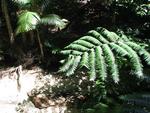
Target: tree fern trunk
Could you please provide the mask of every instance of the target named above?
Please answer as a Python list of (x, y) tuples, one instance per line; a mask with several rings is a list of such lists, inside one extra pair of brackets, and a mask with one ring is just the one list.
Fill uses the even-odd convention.
[(1, 5), (2, 11), (4, 15), (7, 26), (9, 36), (10, 40), (10, 44), (12, 44), (14, 41), (14, 36), (11, 24), (10, 18), (8, 12), (7, 4), (7, 0), (1, 0)]
[(41, 55), (42, 60), (44, 58), (44, 54), (43, 47), (40, 37), (38, 29), (37, 31), (36, 29), (37, 33), (37, 37), (40, 49)]
[(31, 45), (33, 45), (35, 41), (34, 34), (34, 33), (35, 32), (31, 31), (29, 32)]

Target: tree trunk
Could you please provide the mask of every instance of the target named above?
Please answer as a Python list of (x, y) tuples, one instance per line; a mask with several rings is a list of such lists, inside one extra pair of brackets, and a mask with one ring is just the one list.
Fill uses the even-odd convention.
[(44, 54), (43, 47), (40, 37), (38, 29), (37, 31), (36, 29), (37, 33), (37, 37), (40, 49), (41, 55), (42, 60), (44, 58)]
[(7, 4), (7, 0), (1, 0), (1, 5), (2, 11), (4, 15), (7, 26), (9, 36), (10, 40), (10, 44), (13, 44), (14, 40), (14, 36), (11, 24), (10, 18), (8, 12)]

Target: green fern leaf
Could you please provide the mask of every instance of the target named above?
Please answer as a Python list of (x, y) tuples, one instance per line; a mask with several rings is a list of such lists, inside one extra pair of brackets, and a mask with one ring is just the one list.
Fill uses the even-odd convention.
[(87, 51), (90, 49), (82, 45), (74, 43), (72, 43), (72, 44), (64, 48), (66, 49), (77, 50), (82, 52)]
[(23, 5), (31, 3), (31, 0), (13, 0), (13, 2), (19, 4), (17, 5), (22, 5), (23, 7)]
[(96, 79), (96, 75), (95, 62), (95, 53), (94, 49), (91, 49), (91, 51), (89, 55), (89, 65), (90, 69), (89, 73), (90, 77), (90, 80), (93, 81)]
[(61, 30), (62, 29), (66, 27), (67, 23), (57, 15), (55, 14), (50, 14), (46, 16), (45, 15), (42, 19), (41, 17), (41, 23), (43, 24), (52, 26), (57, 27)]
[(97, 30), (102, 36), (111, 42), (115, 42), (119, 39), (121, 38), (116, 34), (116, 33), (108, 31), (107, 29), (100, 27), (98, 27)]
[(143, 70), (142, 65), (138, 56), (136, 53), (132, 48), (125, 44), (121, 42), (119, 42), (119, 45), (126, 50), (129, 54), (130, 62), (131, 62), (133, 71), (131, 72), (133, 73), (137, 75), (139, 76), (137, 77), (141, 78), (143, 75)]
[(115, 63), (115, 58), (110, 48), (107, 44), (105, 44), (102, 46), (105, 57), (106, 62), (108, 63), (108, 68), (111, 70), (109, 70), (114, 81), (116, 84), (119, 80), (119, 74), (116, 62)]
[(70, 55), (68, 54), (76, 55), (80, 55), (84, 54), (80, 51), (76, 50), (62, 50), (60, 53), (64, 55)]
[(97, 73), (102, 80), (103, 82), (105, 80), (107, 75), (106, 72), (106, 66), (104, 58), (102, 52), (102, 48), (99, 46), (97, 46), (95, 51), (96, 63), (96, 69)]
[(81, 57), (82, 56), (75, 56), (73, 63), (67, 71), (66, 74), (68, 76), (73, 75), (75, 70), (76, 70), (79, 64)]
[(111, 43), (109, 44), (112, 49), (112, 50), (116, 51), (119, 55), (124, 56), (128, 55), (128, 52), (124, 49), (118, 45), (114, 43)]
[(58, 72), (66, 72), (70, 67), (73, 63), (74, 61), (74, 56), (73, 55), (69, 55), (68, 59), (66, 60), (64, 64), (60, 69)]
[(81, 45), (90, 49), (94, 47), (95, 45), (91, 43), (84, 40), (78, 40), (72, 43), (73, 44), (77, 44)]
[(88, 63), (89, 59), (89, 56), (87, 52), (84, 52), (82, 56), (80, 64), (80, 68), (85, 67), (88, 69), (89, 69), (89, 61)]
[(139, 53), (139, 55), (143, 56), (144, 59), (149, 66), (150, 64), (150, 54), (143, 48), (139, 45), (133, 42), (126, 42), (127, 45), (131, 47)]
[(130, 41), (128, 37), (126, 35), (122, 34), (121, 33), (120, 38), (125, 42), (126, 42)]
[[(129, 58), (129, 62), (131, 63), (131, 72), (135, 74), (140, 78), (143, 76), (143, 70), (141, 62), (139, 56), (144, 57), (144, 59), (149, 65), (150, 63), (150, 54), (143, 48), (137, 44), (132, 42), (125, 37), (126, 38), (120, 37), (115, 33), (107, 30), (103, 28), (98, 28), (97, 31), (92, 30), (88, 32), (88, 36), (84, 36), (77, 40), (72, 43), (66, 47), (60, 53), (65, 54), (63, 55), (68, 55), (69, 57), (66, 61), (65, 59), (64, 65), (59, 69), (63, 71), (61, 72), (66, 72), (68, 76), (69, 75), (74, 74), (75, 71), (79, 68), (86, 67), (90, 77), (90, 80), (101, 79), (102, 83), (106, 80), (107, 72), (108, 69), (111, 76), (111, 77), (116, 84), (119, 80), (119, 74), (117, 62), (118, 58), (120, 58), (119, 60), (120, 62), (122, 56), (124, 59)], [(114, 51), (117, 55), (117, 58), (115, 58)], [(74, 57), (72, 59), (71, 55), (72, 56)]]
[(96, 46), (103, 44), (97, 39), (91, 36), (84, 36), (80, 38), (80, 40), (84, 40), (93, 44)]
[(40, 20), (40, 18), (38, 14), (34, 12), (26, 11), (25, 11), (21, 13), (18, 18), (19, 18), (18, 23), (18, 25), (16, 33), (17, 34), (24, 32), (28, 32), (28, 31), (36, 29), (37, 26)]
[(96, 32), (98, 31), (92, 30), (88, 32), (88, 35), (92, 36), (99, 40), (100, 42), (106, 44), (104, 43), (109, 43), (109, 41), (105, 39), (102, 35), (99, 34), (101, 33)]

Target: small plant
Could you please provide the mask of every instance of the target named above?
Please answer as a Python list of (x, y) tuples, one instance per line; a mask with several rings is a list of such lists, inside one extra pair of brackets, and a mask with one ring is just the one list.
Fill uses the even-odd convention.
[[(72, 43), (66, 47), (65, 46), (64, 50), (60, 51), (61, 54), (69, 56), (68, 57), (68, 58), (64, 60), (62, 60), (63, 65), (60, 69), (59, 72), (63, 72), (64, 73), (68, 76), (73, 75), (77, 69), (80, 69), (84, 67), (87, 68), (90, 78), (90, 80), (96, 80), (97, 78), (103, 80), (101, 81), (106, 81), (106, 78), (109, 74), (115, 83), (119, 82), (119, 72), (118, 63), (117, 61), (122, 59), (126, 59), (126, 64), (128, 61), (128, 63), (131, 67), (132, 70), (131, 73), (137, 75), (137, 77), (142, 78), (143, 76), (143, 68), (142, 63), (140, 58), (142, 58), (149, 66), (150, 64), (150, 54), (142, 47), (136, 43), (130, 40), (124, 35), (120, 36), (113, 32), (107, 30), (107, 29), (100, 27), (99, 26), (96, 30), (92, 30), (88, 32), (86, 36), (84, 36), (77, 40)], [(119, 57), (119, 58), (116, 57), (120, 56)]]

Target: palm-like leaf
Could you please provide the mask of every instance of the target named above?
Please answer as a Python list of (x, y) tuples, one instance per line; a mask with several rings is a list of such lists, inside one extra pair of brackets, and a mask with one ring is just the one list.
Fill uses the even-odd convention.
[(24, 32), (28, 32), (28, 31), (36, 29), (37, 26), (40, 21), (40, 17), (39, 16), (36, 12), (24, 11), (19, 15), (18, 25), (16, 33), (17, 34)]
[(65, 21), (68, 21), (64, 19), (61, 19), (58, 15), (54, 14), (50, 14), (46, 16), (45, 15), (42, 19), (41, 17), (41, 23), (44, 24), (52, 26), (57, 27), (60, 29), (61, 29), (65, 28), (66, 24)]
[(32, 0), (11, 0), (14, 2), (18, 4), (19, 5), (25, 5), (29, 3), (31, 3)]
[(142, 65), (140, 59), (140, 55), (142, 59), (143, 57), (147, 64), (150, 64), (150, 54), (143, 48), (139, 45), (127, 39), (127, 37), (125, 38), (121, 36), (121, 37), (115, 33), (107, 30), (103, 28), (100, 27), (96, 29), (98, 30), (92, 30), (88, 32), (87, 36), (84, 36), (77, 40), (72, 43), (66, 47), (60, 53), (70, 56), (70, 55), (74, 58), (73, 60), (67, 59), (65, 59), (65, 63), (63, 65), (60, 69), (60, 72), (66, 72), (68, 76), (74, 74), (75, 70), (79, 68), (86, 67), (89, 71), (90, 78), (91, 80), (95, 80), (97, 78), (101, 78), (101, 80), (105, 81), (107, 76), (108, 71), (110, 73), (109, 74), (114, 81), (114, 82), (118, 82), (119, 80), (119, 74), (118, 67), (115, 55), (120, 56), (120, 60), (123, 56), (123, 58), (128, 58), (130, 62), (128, 63), (131, 65), (132, 71), (136, 75), (141, 78), (143, 75), (143, 70)]

